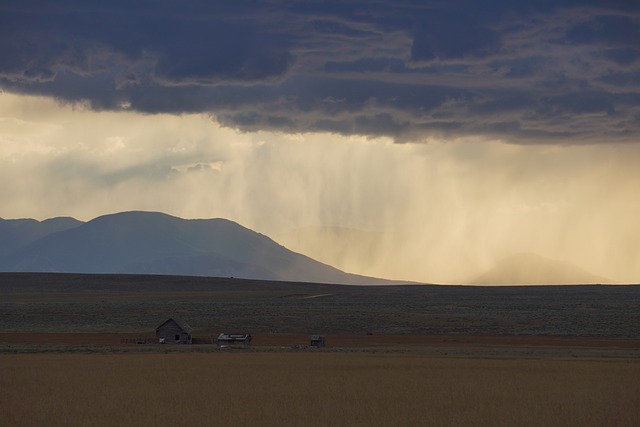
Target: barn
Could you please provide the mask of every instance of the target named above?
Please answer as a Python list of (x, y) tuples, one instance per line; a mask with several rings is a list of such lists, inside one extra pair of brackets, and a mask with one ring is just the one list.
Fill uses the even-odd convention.
[(252, 339), (251, 334), (243, 333), (221, 333), (218, 337), (216, 341), (218, 345), (223, 346), (227, 346), (231, 345), (236, 346), (246, 346), (250, 344)]
[(156, 336), (157, 342), (163, 344), (167, 343), (178, 344), (192, 344), (192, 328), (183, 320), (173, 316), (156, 328)]

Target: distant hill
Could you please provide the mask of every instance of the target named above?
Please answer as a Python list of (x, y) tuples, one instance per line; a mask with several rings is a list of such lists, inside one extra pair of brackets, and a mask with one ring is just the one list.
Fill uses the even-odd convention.
[(43, 237), (56, 232), (71, 229), (84, 223), (73, 218), (65, 217), (58, 217), (42, 221), (38, 221), (33, 219), (0, 219), (0, 257), (7, 254), (14, 252)]
[(470, 279), (467, 283), (481, 285), (514, 285), (557, 284), (595, 284), (610, 283), (610, 280), (597, 276), (569, 263), (552, 260), (535, 254), (527, 253), (519, 253), (502, 260), (492, 268), (479, 276)]
[(23, 236), (17, 226), (7, 236), (6, 250), (0, 257), (0, 271), (31, 272), (104, 273), (168, 274), (200, 276), (234, 277), (251, 279), (353, 284), (377, 284), (391, 282), (381, 279), (349, 274), (300, 254), (290, 251), (267, 237), (226, 219), (209, 219), (187, 220), (156, 212), (126, 212), (102, 216), (85, 223), (74, 220), (55, 221), (56, 227), (39, 231), (43, 236), (38, 238), (31, 228), (26, 228), (28, 236)]

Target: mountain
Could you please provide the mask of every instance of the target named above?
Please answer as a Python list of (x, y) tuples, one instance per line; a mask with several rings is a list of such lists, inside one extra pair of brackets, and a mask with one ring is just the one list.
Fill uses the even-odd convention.
[(45, 236), (56, 232), (70, 229), (78, 226), (84, 223), (73, 218), (65, 217), (58, 217), (42, 221), (38, 221), (33, 219), (12, 219), (10, 220), (0, 219), (0, 257), (7, 254), (14, 252), (39, 239)]
[(506, 258), (497, 263), (494, 267), (482, 274), (468, 281), (468, 284), (489, 285), (500, 285), (555, 284), (593, 284), (610, 283), (611, 281), (588, 272), (572, 264), (553, 260), (532, 253), (519, 253)]
[(207, 276), (225, 276), (256, 279), (351, 284), (377, 284), (390, 282), (381, 279), (349, 274), (300, 254), (291, 251), (265, 236), (226, 219), (210, 219), (186, 220), (161, 213), (134, 211), (102, 216), (76, 226), (52, 232), (25, 245), (26, 238), (16, 238), (13, 245), (16, 249), (0, 257), (0, 271), (46, 272), (164, 274)]

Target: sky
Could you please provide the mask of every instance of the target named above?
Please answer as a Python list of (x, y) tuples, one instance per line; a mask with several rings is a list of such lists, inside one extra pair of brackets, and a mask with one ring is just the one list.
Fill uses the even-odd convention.
[(614, 283), (640, 282), (640, 5), (635, 1), (560, 0), (556, 1), (279, 1), (61, 1), (28, 0), (0, 3), (0, 218), (72, 216), (82, 220), (125, 210), (155, 210), (187, 218), (226, 217), (348, 272), (437, 283), (463, 283), (513, 254), (529, 253), (572, 264)]

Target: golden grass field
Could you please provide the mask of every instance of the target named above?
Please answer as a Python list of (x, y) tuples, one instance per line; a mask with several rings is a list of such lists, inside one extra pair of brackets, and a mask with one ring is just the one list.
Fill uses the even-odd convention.
[[(30, 274), (0, 273), (0, 426), (493, 426), (640, 426), (640, 286), (465, 287), (461, 286), (408, 286), (370, 287), (165, 276)], [(155, 345), (155, 328), (171, 316), (181, 316), (193, 328), (194, 346)], [(255, 338), (250, 349), (220, 349), (210, 342), (221, 331), (247, 331)], [(327, 348), (315, 351), (305, 348), (314, 332), (327, 335)]]
[(479, 358), (439, 358), (410, 354), (302, 352), (298, 353), (266, 352), (189, 353), (60, 354), (50, 353), (26, 354), (0, 354), (0, 424), (11, 426), (418, 426), (640, 426), (640, 363), (637, 359)]

